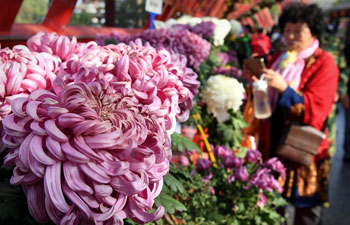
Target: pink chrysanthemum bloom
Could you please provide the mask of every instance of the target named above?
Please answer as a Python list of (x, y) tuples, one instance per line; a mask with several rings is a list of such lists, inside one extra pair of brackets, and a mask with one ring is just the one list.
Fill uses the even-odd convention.
[[(163, 49), (157, 50), (147, 44), (143, 46), (139, 38), (136, 42), (131, 42), (127, 45), (123, 43), (116, 45), (110, 45), (98, 48), (94, 48), (79, 57), (76, 55), (71, 55), (67, 61), (63, 63), (59, 75), (64, 79), (66, 83), (82, 81), (88, 83), (96, 79), (104, 79), (108, 81), (115, 91), (124, 95), (131, 97), (135, 104), (140, 104), (145, 105), (143, 109), (147, 114), (156, 115), (159, 121), (170, 134), (174, 131), (176, 123), (176, 115), (181, 115), (181, 109), (178, 104), (187, 102), (190, 96), (192, 100), (190, 89), (186, 88), (184, 82), (182, 82), (184, 74), (180, 68), (172, 62), (170, 53)], [(189, 75), (194, 77), (193, 79), (185, 78), (190, 81), (189, 86), (198, 84), (191, 84), (196, 75)]]
[(26, 96), (33, 91), (39, 89), (49, 89), (52, 87), (52, 83), (56, 76), (55, 74), (59, 67), (59, 61), (46, 53), (40, 53), (32, 52), (26, 47), (22, 45), (17, 45), (12, 49), (6, 48), (0, 50), (0, 120), (11, 112), (11, 100), (21, 96)]
[(182, 72), (183, 76), (182, 75), (182, 80), (184, 87), (188, 89), (189, 96), (187, 100), (179, 105), (181, 112), (177, 114), (176, 118), (179, 122), (183, 122), (188, 120), (190, 114), (190, 110), (192, 109), (194, 97), (195, 96), (199, 93), (199, 89), (200, 83), (197, 79), (198, 75), (190, 68), (186, 66), (187, 64), (187, 60), (185, 56), (171, 51), (171, 62), (175, 65), (179, 67)]
[(123, 219), (130, 218), (139, 223), (144, 223), (160, 219), (165, 210), (162, 206), (150, 213), (154, 203), (154, 198), (158, 196), (162, 188), (164, 175), (168, 172), (171, 155), (170, 144), (170, 137), (158, 121), (156, 116), (145, 113), (143, 106), (134, 103), (133, 99), (116, 92), (105, 80), (97, 80), (87, 84), (83, 82), (72, 83), (67, 86), (58, 77), (54, 83), (54, 93), (44, 90), (36, 90), (27, 97), (15, 99), (12, 103), (13, 114), (8, 115), (3, 121), (5, 135), (2, 140), (11, 150), (5, 158), (5, 165), (16, 165), (10, 182), (13, 186), (21, 184), (26, 194), (29, 211), (38, 222), (46, 222), (51, 220), (57, 224), (78, 224), (80, 220), (98, 224), (123, 224)]
[(53, 33), (44, 32), (40, 32), (28, 39), (27, 44), (28, 48), (32, 51), (37, 52), (45, 52), (58, 57), (63, 61), (65, 61), (70, 55), (76, 51), (77, 45), (77, 40), (74, 36), (71, 40), (66, 36)]

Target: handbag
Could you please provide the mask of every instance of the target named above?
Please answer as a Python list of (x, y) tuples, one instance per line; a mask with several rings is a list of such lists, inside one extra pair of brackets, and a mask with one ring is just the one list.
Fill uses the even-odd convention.
[(311, 164), (313, 158), (317, 153), (322, 141), (326, 136), (324, 133), (318, 130), (311, 126), (299, 125), (295, 124), (291, 124), (288, 129), (286, 133), (282, 139), (277, 149), (276, 154), (283, 159), (302, 165), (307, 166)]

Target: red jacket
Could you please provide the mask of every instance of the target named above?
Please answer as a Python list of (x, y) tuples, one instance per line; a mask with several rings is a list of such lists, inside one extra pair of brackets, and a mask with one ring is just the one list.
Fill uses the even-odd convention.
[(252, 35), (252, 38), (250, 43), (252, 50), (252, 54), (258, 57), (263, 57), (268, 54), (271, 48), (270, 38), (267, 36), (263, 34), (254, 34), (256, 35)]
[[(310, 125), (320, 130), (322, 129), (327, 118), (331, 112), (334, 101), (334, 97), (337, 90), (339, 71), (335, 62), (331, 55), (327, 52), (318, 48), (312, 57), (306, 64), (303, 72), (301, 76), (301, 80), (299, 85), (298, 90), (301, 91), (304, 97), (305, 108), (303, 121), (305, 125)], [(262, 122), (259, 130), (259, 138), (261, 142), (265, 142), (260, 150), (266, 158), (269, 154), (269, 148), (270, 132), (265, 132), (271, 129), (270, 128), (269, 120), (267, 120)], [(319, 159), (329, 157), (328, 152), (329, 145), (328, 137), (322, 142), (316, 159)], [(280, 53), (272, 58), (270, 65), (277, 59)]]

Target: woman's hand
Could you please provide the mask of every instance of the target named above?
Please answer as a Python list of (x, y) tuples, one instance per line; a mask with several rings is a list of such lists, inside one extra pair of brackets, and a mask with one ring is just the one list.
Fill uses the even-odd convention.
[(283, 79), (281, 75), (273, 70), (269, 69), (265, 69), (263, 70), (264, 74), (264, 77), (266, 80), (269, 86), (276, 89), (278, 92), (282, 93), (286, 90), (288, 86), (287, 82)]

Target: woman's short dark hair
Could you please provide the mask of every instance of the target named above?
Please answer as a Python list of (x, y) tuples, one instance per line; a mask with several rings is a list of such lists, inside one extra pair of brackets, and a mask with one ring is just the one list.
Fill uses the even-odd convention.
[(302, 22), (306, 23), (310, 30), (313, 36), (317, 37), (320, 41), (321, 36), (324, 31), (326, 27), (325, 17), (321, 9), (315, 4), (307, 5), (303, 3), (291, 3), (284, 9), (279, 19), (279, 27), (283, 33), (286, 23), (293, 23)]
[(250, 33), (254, 32), (253, 31), (253, 28), (249, 25), (245, 25), (244, 28)]

